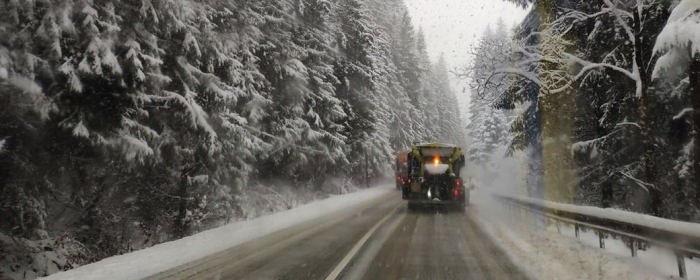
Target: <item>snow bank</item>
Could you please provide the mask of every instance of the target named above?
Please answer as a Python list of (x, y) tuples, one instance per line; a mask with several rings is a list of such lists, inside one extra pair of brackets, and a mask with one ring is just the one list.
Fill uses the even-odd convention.
[[(476, 192), (473, 197), (475, 204), (471, 212), (483, 230), (503, 249), (511, 260), (533, 279), (617, 279), (621, 280), (632, 279), (638, 280), (679, 278), (674, 253), (661, 248), (653, 247), (638, 251), (638, 257), (631, 257), (628, 247), (619, 240), (606, 239), (606, 249), (598, 249), (598, 238), (595, 233), (582, 231), (579, 239), (575, 238), (573, 227), (562, 226), (560, 234), (554, 225), (543, 228), (535, 224), (536, 217), (526, 212), (522, 212), (518, 215), (506, 212), (493, 200), (483, 192)], [(696, 260), (686, 259), (687, 271), (690, 279), (700, 279), (700, 261)]]
[(160, 244), (146, 249), (127, 254), (112, 257), (72, 270), (51, 275), (43, 279), (79, 279), (83, 280), (96, 279), (141, 279), (188, 263), (227, 249), (259, 237), (326, 215), (331, 212), (357, 205), (366, 201), (394, 191), (392, 184), (380, 186), (345, 195), (333, 196), (327, 199), (310, 203), (288, 211), (278, 213), (252, 220), (234, 223), (177, 240)]
[[(234, 218), (233, 222), (250, 220), (280, 212), (289, 210), (318, 200), (322, 200), (326, 198), (331, 194), (339, 195), (353, 193), (363, 189), (352, 184), (348, 184), (347, 179), (333, 178), (329, 178), (324, 183), (322, 189), (310, 188), (299, 188), (283, 180), (274, 180), (263, 182), (248, 183), (250, 184), (243, 188), (238, 199), (241, 211), (240, 215)], [(393, 182), (393, 175), (387, 183)], [(377, 185), (381, 185), (378, 180)]]

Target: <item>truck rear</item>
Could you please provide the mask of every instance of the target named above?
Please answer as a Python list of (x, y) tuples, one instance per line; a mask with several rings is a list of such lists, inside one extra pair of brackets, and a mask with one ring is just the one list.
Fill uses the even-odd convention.
[(402, 188), (402, 198), (408, 201), (408, 205), (411, 210), (424, 205), (442, 205), (454, 207), (461, 211), (464, 211), (464, 206), (469, 203), (469, 193), (470, 189), (466, 188), (460, 175), (460, 171), (465, 164), (465, 160), (460, 147), (449, 144), (436, 143), (414, 144), (407, 156), (408, 171), (408, 178)]

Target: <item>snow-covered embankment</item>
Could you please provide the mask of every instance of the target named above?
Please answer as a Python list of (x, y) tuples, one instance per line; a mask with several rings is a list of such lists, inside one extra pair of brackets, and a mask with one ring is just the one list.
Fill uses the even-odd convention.
[[(507, 212), (487, 194), (482, 191), (477, 193), (474, 200), (476, 205), (472, 209), (480, 225), (508, 255), (516, 263), (534, 279), (667, 279), (678, 278), (676, 259), (672, 252), (656, 247), (648, 248), (644, 251), (638, 251), (638, 257), (631, 257), (629, 248), (619, 240), (606, 239), (606, 249), (599, 249), (598, 237), (593, 231), (581, 232), (580, 238), (576, 239), (573, 227), (562, 226), (560, 234), (554, 225), (544, 228), (535, 226), (537, 219), (528, 213), (517, 215)], [(700, 279), (700, 261), (686, 259), (687, 271), (690, 279)], [(618, 216), (642, 215), (633, 213), (622, 215), (617, 211), (609, 211)]]
[(112, 257), (72, 270), (51, 275), (43, 279), (79, 279), (83, 280), (96, 279), (139, 279), (180, 266), (273, 232), (326, 215), (332, 212), (355, 206), (387, 193), (394, 192), (393, 185), (383, 185), (376, 187), (344, 195), (333, 196), (327, 199), (313, 202), (296, 208), (251, 220), (234, 223), (170, 242), (163, 243), (146, 249), (127, 254)]

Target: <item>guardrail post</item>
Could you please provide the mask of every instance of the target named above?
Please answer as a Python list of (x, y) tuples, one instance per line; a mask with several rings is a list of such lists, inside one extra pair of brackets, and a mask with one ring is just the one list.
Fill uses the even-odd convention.
[(631, 254), (633, 258), (637, 256), (637, 241), (634, 239), (630, 239)]
[(580, 231), (579, 226), (577, 223), (574, 227), (575, 229), (575, 237), (578, 238), (579, 238), (579, 229)]
[(686, 279), (687, 277), (687, 275), (685, 263), (685, 257), (684, 255), (680, 253), (676, 253), (676, 258), (677, 258), (679, 274), (680, 278)]
[(558, 221), (556, 221), (556, 225), (558, 234), (561, 234), (560, 222)]
[(605, 249), (605, 240), (604, 233), (602, 232), (598, 232), (599, 236), (599, 240), (600, 246), (601, 249)]

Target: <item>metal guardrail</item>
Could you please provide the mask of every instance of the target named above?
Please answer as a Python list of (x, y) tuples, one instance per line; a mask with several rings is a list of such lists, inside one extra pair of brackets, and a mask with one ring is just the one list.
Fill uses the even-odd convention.
[(574, 225), (575, 235), (578, 239), (581, 228), (594, 231), (599, 237), (600, 248), (605, 249), (605, 240), (608, 236), (621, 239), (630, 249), (631, 256), (636, 257), (638, 249), (642, 249), (651, 246), (656, 246), (669, 249), (675, 253), (678, 265), (679, 276), (684, 279), (688, 277), (686, 272), (685, 259), (700, 258), (700, 237), (677, 232), (667, 229), (663, 229), (597, 216), (549, 207), (535, 202), (508, 196), (492, 193), (505, 207), (511, 210), (523, 209), (541, 215), (547, 219), (556, 221), (557, 229), (560, 233), (559, 223)]

